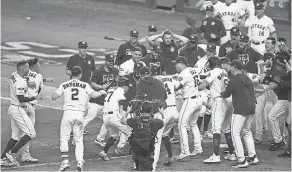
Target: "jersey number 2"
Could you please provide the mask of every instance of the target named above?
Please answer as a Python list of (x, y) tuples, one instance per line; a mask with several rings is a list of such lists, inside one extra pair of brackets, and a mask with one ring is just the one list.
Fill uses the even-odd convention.
[(72, 88), (71, 90), (72, 94), (71, 96), (71, 100), (79, 100), (79, 98), (75, 96), (78, 96), (79, 92), (80, 91), (76, 88)]

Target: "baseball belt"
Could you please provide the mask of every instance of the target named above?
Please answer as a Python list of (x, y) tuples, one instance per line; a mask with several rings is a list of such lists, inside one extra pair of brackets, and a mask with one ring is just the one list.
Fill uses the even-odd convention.
[(102, 114), (107, 115), (113, 114), (113, 111), (108, 111), (110, 112), (105, 112)]
[(184, 100), (189, 99), (194, 99), (199, 97), (201, 96), (193, 96), (189, 98), (184, 98)]

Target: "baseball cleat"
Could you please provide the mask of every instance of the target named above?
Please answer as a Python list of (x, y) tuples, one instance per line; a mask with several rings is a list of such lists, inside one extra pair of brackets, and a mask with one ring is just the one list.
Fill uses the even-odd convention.
[(249, 157), (248, 160), (247, 160), (249, 164), (254, 164), (252, 165), (258, 164), (259, 160), (258, 161), (257, 155), (252, 156), (254, 157)]
[(228, 153), (225, 157), (224, 155), (224, 159), (232, 161), (236, 161), (237, 159), (235, 154), (234, 153), (230, 154), (228, 151)]
[(2, 158), (4, 159), (1, 159), (1, 166), (7, 167), (11, 167), (15, 165), (6, 158)]
[(181, 154), (177, 157), (175, 158), (179, 161), (184, 159), (185, 158), (189, 157), (189, 154)]
[(65, 171), (70, 168), (70, 163), (68, 159), (64, 160), (63, 160), (60, 167), (59, 171)]
[(106, 142), (96, 139), (95, 138), (94, 142), (102, 147), (104, 147), (106, 144)]
[(212, 135), (209, 131), (205, 131), (203, 135), (203, 139), (205, 137), (211, 139), (213, 139), (213, 133)]
[(261, 143), (258, 139), (254, 139), (255, 146), (256, 145), (257, 145)]
[(83, 171), (83, 163), (82, 162), (78, 162), (76, 167), (77, 171)]
[(124, 153), (122, 148), (118, 148), (118, 146), (115, 150), (115, 153), (119, 156), (124, 156), (126, 154)]
[(190, 155), (190, 157), (194, 157), (203, 153), (203, 151), (196, 151), (194, 150)]
[(39, 161), (39, 160), (30, 156), (28, 157), (22, 158), (21, 161), (22, 162), (34, 163), (38, 163)]
[(137, 171), (137, 167), (135, 163), (133, 163), (133, 164), (130, 168), (131, 171)]
[(279, 143), (274, 143), (276, 142), (271, 143), (271, 145), (269, 149), (269, 151), (275, 151), (279, 150), (279, 148), (285, 145), (284, 141), (283, 140)]
[(210, 156), (211, 157), (205, 160), (204, 159), (204, 163), (220, 163), (221, 162), (220, 157), (220, 155), (216, 156), (218, 155), (212, 154), (214, 155)]
[(106, 154), (103, 150), (98, 154), (101, 156), (102, 160), (106, 161), (110, 161), (109, 160), (107, 153)]
[(278, 155), (278, 157), (283, 158), (287, 157), (285, 158), (291, 158), (291, 152), (290, 152), (286, 150), (283, 154)]
[(164, 164), (164, 166), (171, 166), (174, 162), (173, 158), (168, 158)]
[(245, 157), (244, 161), (240, 162), (235, 163), (237, 164), (232, 165), (233, 168), (245, 168), (249, 165), (246, 158)]
[(19, 164), (16, 159), (15, 159), (13, 154), (9, 151), (9, 152), (6, 153), (6, 156), (8, 160), (16, 166), (19, 166)]

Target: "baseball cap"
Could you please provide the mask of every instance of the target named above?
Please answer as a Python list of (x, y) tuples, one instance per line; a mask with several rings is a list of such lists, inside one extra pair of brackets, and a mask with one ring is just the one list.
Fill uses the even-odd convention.
[(155, 25), (151, 24), (148, 28), (148, 31), (151, 31), (156, 32), (157, 31), (157, 27)]
[(229, 58), (225, 57), (224, 57), (220, 59), (221, 64), (226, 64), (224, 63), (231, 64), (231, 60)]
[(239, 40), (240, 41), (245, 42), (249, 42), (249, 37), (246, 35), (240, 35)]
[(232, 66), (240, 70), (242, 70), (244, 66), (242, 62), (239, 60), (236, 59), (231, 62), (231, 66)]
[(255, 9), (259, 9), (258, 10), (264, 9), (264, 5), (260, 3), (256, 3), (258, 4), (255, 4)]
[(105, 56), (105, 60), (110, 61), (116, 60), (115, 59), (115, 55), (113, 54), (106, 54)]
[(30, 67), (38, 63), (39, 61), (39, 59), (37, 58), (32, 58), (34, 59), (30, 59), (28, 62), (29, 66)]
[(81, 74), (82, 72), (82, 68), (79, 66), (74, 66), (71, 70), (72, 77), (73, 76), (77, 76)]
[(216, 52), (216, 45), (212, 43), (209, 43), (207, 46), (206, 50), (212, 52)]
[(131, 30), (133, 31), (130, 31), (130, 36), (137, 37), (139, 36), (139, 32), (135, 30)]
[(230, 30), (230, 34), (233, 35), (240, 35), (240, 31), (238, 27), (232, 27)]
[(153, 45), (152, 48), (153, 51), (158, 52), (162, 52), (160, 45)]
[(193, 43), (197, 43), (198, 41), (198, 36), (195, 34), (191, 34), (193, 35), (190, 35), (189, 41)]
[(78, 48), (87, 48), (88, 47), (87, 42), (83, 41), (80, 41), (78, 44)]
[(143, 66), (140, 70), (140, 74), (143, 75), (150, 74), (150, 70), (147, 66)]
[(208, 5), (207, 7), (206, 5), (206, 11), (214, 11), (214, 7), (212, 5)]
[(267, 52), (265, 53), (264, 54), (263, 59), (266, 60), (274, 57), (273, 53), (269, 53)]
[(183, 56), (179, 56), (178, 58), (177, 56), (175, 63), (182, 63), (186, 65), (187, 67), (188, 65), (188, 59), (187, 58)]
[(139, 47), (135, 47), (134, 46), (133, 51), (138, 51), (142, 52), (142, 49)]

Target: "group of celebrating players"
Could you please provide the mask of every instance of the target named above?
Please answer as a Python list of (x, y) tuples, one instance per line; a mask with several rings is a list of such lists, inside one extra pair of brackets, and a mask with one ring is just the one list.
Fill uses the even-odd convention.
[[(155, 171), (159, 158), (161, 141), (165, 145), (168, 155), (164, 165), (168, 166), (173, 164), (175, 160), (172, 151), (172, 143), (179, 142), (181, 152), (175, 159), (179, 161), (189, 157), (195, 157), (203, 153), (202, 144), (202, 135), (213, 139), (214, 153), (204, 163), (221, 163), (219, 150), (222, 132), (225, 136), (228, 147), (227, 154), (224, 159), (237, 162), (231, 167), (242, 168), (259, 163), (254, 144), (261, 144), (263, 140), (264, 130), (267, 130), (267, 118), (271, 125), (271, 129), (274, 141), (270, 145), (269, 151), (276, 151), (285, 144), (283, 135), (281, 131), (280, 117), (286, 115), (285, 126), (288, 133), (287, 148), (281, 157), (291, 157), (291, 122), (290, 115), (291, 65), (290, 52), (285, 45), (285, 40), (277, 38), (273, 20), (264, 14), (266, 6), (264, 2), (243, 1), (239, 0), (235, 3), (229, 0), (224, 3), (217, 0), (211, 0), (210, 5), (202, 0), (197, 4), (206, 10), (206, 17), (199, 28), (195, 28), (193, 19), (187, 18), (188, 27), (184, 31), (181, 37), (167, 29), (158, 35), (156, 26), (150, 25), (148, 29), (149, 35), (139, 40), (139, 32), (135, 30), (130, 31), (130, 40), (119, 47), (117, 55), (111, 54), (105, 55), (105, 63), (96, 70), (94, 58), (86, 53), (87, 42), (83, 41), (78, 43), (79, 53), (69, 58), (67, 65), (66, 73), (70, 76), (70, 80), (62, 83), (52, 96), (53, 101), (64, 95), (63, 117), (61, 122), (60, 139), (60, 150), (62, 154), (62, 163), (59, 171), (64, 171), (70, 167), (68, 156), (69, 147), (68, 143), (72, 134), (78, 171), (82, 171), (84, 162), (83, 155), (84, 150), (83, 141), (83, 135), (89, 134), (86, 129), (87, 125), (98, 115), (102, 116), (103, 124), (95, 140), (103, 149), (99, 154), (103, 160), (108, 161), (108, 149), (118, 141), (117, 147), (115, 151), (117, 155), (126, 155), (124, 149), (140, 121), (135, 118), (145, 115), (150, 122), (155, 136), (154, 147), (145, 154), (141, 154), (133, 147), (132, 154), (134, 162), (133, 169)], [(17, 71), (12, 74), (10, 84), (11, 104), (8, 111), (11, 119), (12, 136), (1, 156), (1, 166), (19, 166), (14, 156), (22, 147), (22, 162), (39, 162), (29, 155), (29, 141), (35, 137), (35, 106), (44, 80), (39, 71), (39, 63), (37, 58), (26, 62), (18, 62)], [(272, 100), (273, 106), (267, 117), (264, 112), (265, 106), (268, 99)], [(248, 35), (240, 34), (240, 26), (248, 27)], [(256, 123), (255, 137), (251, 132), (251, 124), (254, 119)], [(193, 152), (189, 147), (189, 133), (192, 133), (193, 145)], [(245, 155), (241, 138), (242, 136), (248, 153)], [(204, 118), (204, 129), (201, 133), (201, 125)], [(208, 132), (208, 125), (211, 120), (211, 128)], [(159, 106), (152, 106), (159, 101)]]

